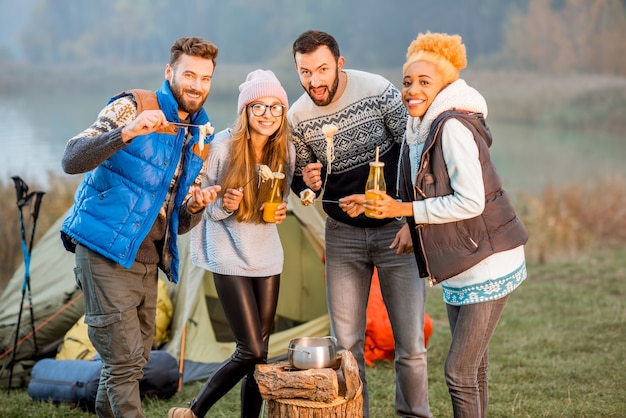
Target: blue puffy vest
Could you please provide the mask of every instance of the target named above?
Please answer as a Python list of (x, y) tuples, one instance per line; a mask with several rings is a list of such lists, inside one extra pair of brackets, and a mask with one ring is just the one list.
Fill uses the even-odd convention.
[[(190, 187), (200, 172), (209, 147), (204, 148), (204, 155), (200, 155), (198, 145), (199, 128), (190, 128), (193, 137), (184, 145), (185, 131), (170, 125), (167, 130), (136, 137), (124, 148), (118, 151), (92, 171), (86, 173), (76, 192), (74, 202), (61, 228), (61, 233), (66, 249), (73, 251), (74, 247), (68, 237), (126, 268), (130, 268), (143, 241), (148, 234), (162, 207), (180, 158), (184, 159), (175, 194), (173, 209), (168, 219), (168, 241), (163, 253), (172, 261), (165, 264), (165, 272), (173, 283), (178, 283), (178, 255), (177, 240), (180, 208)], [(139, 90), (123, 92), (111, 99), (108, 103), (128, 95), (134, 95), (138, 106), (138, 115), (143, 109), (160, 108), (169, 121), (178, 122), (178, 105), (171, 92), (168, 81), (164, 81), (162, 87), (156, 91), (156, 103), (149, 98), (155, 94), (150, 92), (146, 101), (146, 91)], [(192, 124), (203, 125), (210, 120), (203, 109), (189, 116)]]

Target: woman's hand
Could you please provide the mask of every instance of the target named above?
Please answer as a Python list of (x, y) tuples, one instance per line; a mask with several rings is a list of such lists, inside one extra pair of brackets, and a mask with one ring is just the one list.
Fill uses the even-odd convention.
[(379, 190), (372, 189), (367, 192), (379, 197), (376, 199), (370, 199), (364, 200), (364, 208), (370, 211), (369, 217), (377, 219), (393, 218), (407, 216), (413, 216), (413, 208), (411, 202), (402, 202), (393, 198), (384, 192)]
[[(274, 213), (274, 216), (275, 222), (271, 222), (274, 223), (279, 224), (283, 222), (286, 218), (287, 212), (287, 203), (285, 202), (281, 202), (277, 207)], [(262, 204), (260, 209), (262, 213), (263, 212), (265, 207), (265, 202), (264, 204)]]
[(396, 249), (395, 253), (399, 255), (404, 254), (409, 254), (413, 252), (413, 244), (410, 232), (408, 223), (405, 223), (401, 229), (397, 233), (394, 240), (389, 248), (392, 249)]
[(229, 212), (233, 212), (238, 209), (240, 204), (243, 197), (243, 193), (241, 190), (230, 188), (226, 190), (222, 199), (223, 201), (223, 208)]
[(277, 208), (275, 214), (276, 225), (281, 223), (286, 219), (287, 211), (287, 204), (286, 202), (282, 202)]

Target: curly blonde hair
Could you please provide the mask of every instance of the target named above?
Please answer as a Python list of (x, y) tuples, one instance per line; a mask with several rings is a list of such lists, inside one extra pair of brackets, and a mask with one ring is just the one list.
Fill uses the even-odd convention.
[(451, 83), (459, 78), (459, 72), (467, 66), (466, 49), (463, 43), (460, 35), (451, 35), (444, 33), (434, 33), (429, 32), (418, 34), (417, 38), (411, 42), (408, 48), (406, 56), (407, 61), (403, 66), (403, 73), (405, 73), (409, 66), (418, 61), (424, 61), (432, 63), (438, 70), (442, 76), (446, 85)]

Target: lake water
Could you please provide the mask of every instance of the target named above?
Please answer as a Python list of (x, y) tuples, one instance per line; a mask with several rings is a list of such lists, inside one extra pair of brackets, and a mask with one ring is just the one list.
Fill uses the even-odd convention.
[[(110, 97), (118, 92), (112, 92), (109, 96), (102, 94), (82, 95), (77, 93), (62, 96), (18, 97), (4, 97), (0, 94), (0, 183), (12, 182), (11, 177), (16, 175), (21, 177), (27, 184), (47, 185), (47, 179), (50, 172), (62, 177), (66, 176), (61, 169), (61, 160), (67, 140), (91, 125), (96, 118), (98, 113), (106, 104)], [(236, 106), (236, 102), (223, 104), (217, 103), (207, 103), (205, 107), (209, 113), (213, 125), (219, 130), (228, 127), (233, 120)]]
[[(513, 193), (520, 191), (539, 193), (547, 183), (557, 186), (589, 181), (608, 172), (625, 174), (626, 140), (616, 136), (601, 136), (582, 133), (561, 131), (539, 127), (503, 124), (489, 121), (494, 138), (492, 157), (501, 175), (506, 189)], [(28, 184), (38, 185), (45, 189), (48, 173), (66, 176), (61, 170), (60, 161), (67, 140), (90, 125), (105, 104), (111, 94), (72, 94), (35, 97), (0, 97), (0, 183), (11, 183), (11, 176), (19, 176)], [(218, 103), (210, 97), (206, 106), (213, 125), (219, 130), (228, 127), (234, 118), (235, 98), (232, 103)]]

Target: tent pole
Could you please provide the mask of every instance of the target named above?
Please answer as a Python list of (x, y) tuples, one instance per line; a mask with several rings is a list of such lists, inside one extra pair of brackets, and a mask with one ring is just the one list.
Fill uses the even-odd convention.
[(178, 392), (182, 391), (183, 382), (184, 360), (185, 347), (186, 339), (187, 324), (185, 324), (182, 331), (182, 336), (181, 349), (179, 363), (179, 379)]

